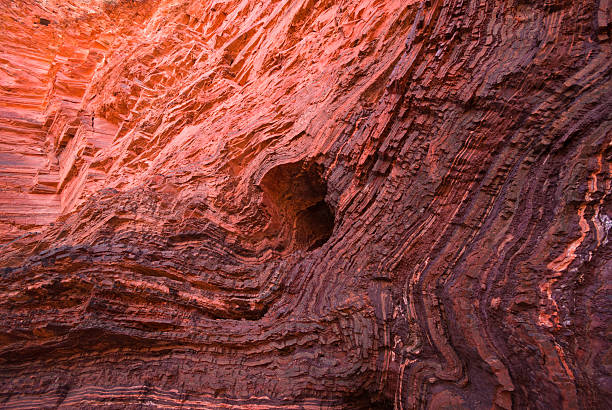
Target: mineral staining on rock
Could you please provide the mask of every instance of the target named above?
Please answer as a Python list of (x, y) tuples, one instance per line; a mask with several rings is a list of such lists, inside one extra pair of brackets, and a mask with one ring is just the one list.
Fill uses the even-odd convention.
[(612, 206), (610, 199), (612, 162), (611, 6), (609, 1), (555, 1), (197, 0), (0, 0), (0, 356), (0, 406), (4, 408), (74, 407), (303, 408), (591, 408), (612, 407), (609, 340)]

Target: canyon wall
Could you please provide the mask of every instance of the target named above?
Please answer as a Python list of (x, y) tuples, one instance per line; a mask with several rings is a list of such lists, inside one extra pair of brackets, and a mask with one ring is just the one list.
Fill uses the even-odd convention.
[(612, 408), (611, 294), (612, 163), (611, 0), (326, 0), (0, 0), (0, 408), (180, 407), (199, 408), (595, 409)]

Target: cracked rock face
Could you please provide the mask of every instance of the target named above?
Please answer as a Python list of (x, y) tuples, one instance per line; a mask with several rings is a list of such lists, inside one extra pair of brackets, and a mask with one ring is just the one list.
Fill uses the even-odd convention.
[(481, 1), (477, 0), (387, 1), (369, 0), (0, 0), (0, 408), (180, 407), (193, 408), (602, 409), (612, 407), (612, 351), (610, 347), (612, 252), (612, 49), (612, 3), (608, 0)]

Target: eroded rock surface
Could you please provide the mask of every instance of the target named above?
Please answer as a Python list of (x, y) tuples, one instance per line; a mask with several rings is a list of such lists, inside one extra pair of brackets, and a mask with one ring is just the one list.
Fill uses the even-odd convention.
[(0, 405), (4, 408), (76, 407), (301, 408), (529, 408), (612, 408), (610, 329), (612, 118), (611, 1), (603, 0), (480, 1), (278, 0), (0, 0)]

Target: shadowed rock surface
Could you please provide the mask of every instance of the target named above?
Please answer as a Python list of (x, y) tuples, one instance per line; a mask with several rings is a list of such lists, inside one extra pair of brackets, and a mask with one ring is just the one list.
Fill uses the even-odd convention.
[(612, 257), (612, 95), (612, 1), (352, 0), (0, 0), (0, 408), (98, 407), (274, 408), (521, 409), (608, 409), (612, 407), (611, 295)]

